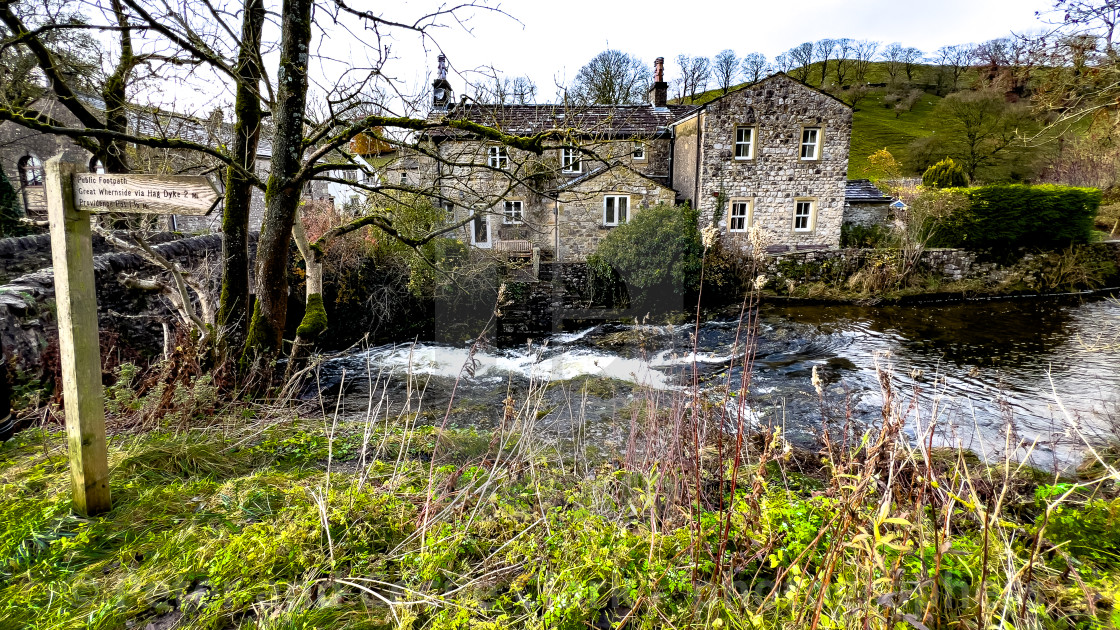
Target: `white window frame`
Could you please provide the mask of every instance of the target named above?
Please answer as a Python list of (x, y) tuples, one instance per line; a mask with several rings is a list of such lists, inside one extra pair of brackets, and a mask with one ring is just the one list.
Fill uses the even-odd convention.
[[(471, 245), (479, 248), (488, 249), (492, 247), (493, 240), (489, 214), (471, 209), (471, 220), (468, 224)], [(486, 240), (477, 240), (476, 221), (481, 221), (485, 226)]]
[[(631, 215), (632, 207), (630, 201), (630, 195), (626, 194), (608, 194), (604, 196), (603, 207), (603, 226), (616, 226), (628, 222)], [(610, 199), (614, 199), (614, 218), (613, 222), (607, 220), (607, 212), (608, 204)], [(621, 222), (619, 219), (619, 207), (618, 200), (626, 199), (626, 206), (625, 217)]]
[[(735, 160), (746, 161), (754, 159), (755, 151), (755, 141), (756, 131), (754, 126), (739, 125), (735, 129), (735, 136), (733, 156)], [(740, 132), (747, 132), (749, 137), (746, 141), (740, 140)], [(746, 146), (746, 155), (739, 155), (740, 146)]]
[(502, 213), (503, 219), (503, 225), (520, 225), (524, 223), (524, 202), (520, 200), (503, 201), (503, 209)]
[[(729, 201), (727, 229), (731, 233), (748, 232), (753, 222), (753, 209), (754, 203), (753, 199), (745, 198), (733, 198)], [(741, 214), (736, 214), (737, 206), (744, 207), (744, 212)]]
[[(820, 161), (823, 131), (823, 127), (803, 127), (799, 147), (799, 157), (801, 161)], [(812, 147), (813, 152), (812, 156), (805, 157), (805, 148)], [(815, 134), (813, 141), (808, 141), (806, 138), (811, 131)]]
[(399, 185), (404, 186), (409, 186), (408, 173), (402, 171), (400, 174), (400, 180)]
[(488, 147), (487, 159), (487, 163), (491, 168), (504, 169), (508, 168), (509, 160), (508, 150), (503, 146), (495, 146)]
[(561, 151), (561, 172), (572, 174), (582, 172), (582, 157), (577, 147), (563, 147)]
[[(792, 227), (792, 231), (796, 233), (809, 233), (814, 231), (817, 211), (817, 201), (814, 199), (796, 199)], [(798, 220), (801, 216), (806, 218), (806, 226), (798, 228)], [(799, 214), (803, 206), (808, 206), (808, 214)]]
[(636, 162), (645, 162), (647, 159), (647, 149), (644, 142), (639, 141), (635, 141), (633, 145), (632, 156), (632, 160)]

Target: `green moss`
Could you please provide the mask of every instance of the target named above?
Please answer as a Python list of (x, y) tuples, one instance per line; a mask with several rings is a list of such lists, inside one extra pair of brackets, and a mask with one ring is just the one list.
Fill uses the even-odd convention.
[(327, 327), (328, 320), (321, 294), (312, 294), (307, 297), (305, 313), (297, 330), (297, 334), (304, 339), (312, 340), (318, 337)]

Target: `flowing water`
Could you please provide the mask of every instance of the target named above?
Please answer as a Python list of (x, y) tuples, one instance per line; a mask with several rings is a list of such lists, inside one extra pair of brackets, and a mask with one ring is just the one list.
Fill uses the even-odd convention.
[[(764, 306), (758, 314), (759, 332), (751, 375), (751, 422), (781, 425), (792, 441), (809, 444), (822, 428), (821, 400), (811, 384), (814, 366), (822, 379), (828, 408), (869, 425), (880, 417), (883, 400), (880, 372), (890, 372), (898, 398), (917, 402), (908, 414), (907, 429), (912, 440), (934, 423), (937, 443), (961, 444), (991, 459), (1002, 455), (1010, 438), (1014, 455), (1046, 469), (1078, 462), (1084, 450), (1078, 431), (1091, 439), (1107, 437), (1113, 420), (1120, 428), (1120, 349), (1094, 348), (1107, 331), (1114, 343), (1120, 324), (1120, 303), (1110, 299), (1071, 304), (1044, 300), (1008, 300), (919, 306)], [(678, 393), (696, 379), (705, 391), (729, 384), (737, 390), (742, 379), (742, 334), (737, 317), (702, 322), (694, 344), (695, 324), (656, 327), (608, 324), (542, 339), (530, 346), (504, 349), (422, 343), (376, 347), (325, 363), (319, 376), (327, 394), (337, 393), (345, 369), (343, 408), (352, 417), (366, 414), (371, 382), (388, 382), (389, 400), (411, 390), (413, 403), (429, 410), (432, 423), (448, 422), (451, 426), (494, 426), (507, 395), (520, 400), (532, 383), (553, 382), (539, 406), (539, 431), (561, 439), (573, 434), (611, 448), (623, 442), (629, 419), (628, 404), (650, 392)]]

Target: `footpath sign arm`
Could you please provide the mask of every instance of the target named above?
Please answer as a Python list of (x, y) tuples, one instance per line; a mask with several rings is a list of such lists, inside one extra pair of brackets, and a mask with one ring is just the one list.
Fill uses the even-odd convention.
[(74, 179), (76, 165), (64, 162), (59, 155), (45, 163), (45, 182), (52, 251), (64, 401), (72, 482), (74, 510), (82, 514), (91, 515), (108, 511), (111, 507), (109, 486), (94, 268), (89, 212), (78, 208), (75, 202)]

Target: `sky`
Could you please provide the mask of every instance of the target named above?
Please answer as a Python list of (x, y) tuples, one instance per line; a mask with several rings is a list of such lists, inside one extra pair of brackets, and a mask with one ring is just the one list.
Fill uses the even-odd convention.
[[(651, 64), (658, 55), (666, 58), (667, 74), (673, 74), (673, 61), (678, 54), (710, 56), (730, 47), (740, 55), (758, 51), (772, 58), (804, 41), (845, 37), (889, 42), (896, 41), (930, 52), (944, 45), (978, 41), (1044, 28), (1034, 12), (1052, 7), (1053, 0), (744, 0), (738, 2), (699, 0), (684, 2), (620, 2), (616, 0), (566, 0), (557, 3), (534, 0), (508, 0), (499, 6), (513, 18), (483, 12), (469, 22), (470, 33), (450, 28), (436, 35), (456, 71), (491, 65), (511, 76), (528, 75), (537, 85), (542, 98), (553, 97), (556, 83), (568, 83), (588, 60), (608, 47), (626, 51)], [(410, 13), (432, 4), (424, 1), (403, 2), (385, 13)]]
[[(433, 39), (422, 40), (409, 30), (382, 30), (382, 42), (391, 44), (391, 61), (384, 67), (402, 93), (427, 97), (427, 91), (435, 72), (437, 53), (444, 50), (452, 66), (451, 82), (456, 93), (474, 93), (465, 83), (482, 79), (477, 71), (491, 67), (510, 77), (526, 75), (538, 86), (538, 102), (556, 101), (559, 85), (569, 85), (584, 64), (609, 47), (637, 56), (651, 67), (656, 56), (666, 58), (667, 79), (672, 81), (677, 54), (712, 56), (727, 48), (741, 56), (758, 51), (771, 58), (803, 42), (842, 37), (901, 43), (931, 53), (943, 45), (981, 42), (993, 38), (1040, 30), (1046, 26), (1034, 13), (1052, 7), (1053, 0), (742, 0), (736, 2), (711, 0), (624, 2), (613, 0), (504, 0), (477, 0), (501, 11), (470, 9), (456, 14), (465, 19), (460, 24), (444, 17), (444, 27), (428, 30)], [(374, 35), (352, 20), (336, 25), (324, 10), (315, 14), (322, 33), (312, 48), (321, 58), (312, 72), (319, 86), (331, 86), (349, 70), (352, 76), (371, 66), (371, 48), (362, 44), (376, 41)], [(230, 87), (204, 80), (194, 82), (192, 89), (165, 84), (148, 91), (150, 98), (174, 109), (204, 114), (215, 106), (228, 106), (232, 99)], [(407, 23), (431, 11), (469, 0), (403, 0), (396, 2), (349, 0), (350, 6), (379, 13), (383, 18)], [(266, 31), (266, 41), (279, 39), (274, 20)], [(282, 0), (265, 0), (274, 17)], [(276, 54), (266, 55), (266, 64), (275, 69)], [(226, 0), (230, 6), (240, 6), (240, 0)]]

